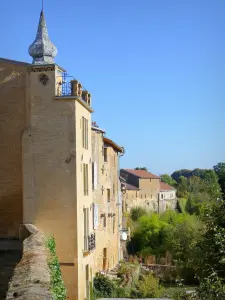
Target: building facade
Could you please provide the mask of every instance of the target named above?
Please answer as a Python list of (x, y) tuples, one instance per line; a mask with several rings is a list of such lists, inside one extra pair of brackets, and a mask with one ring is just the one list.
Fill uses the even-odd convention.
[(175, 210), (177, 205), (176, 189), (167, 184), (163, 182), (160, 182), (160, 186), (159, 201), (159, 212), (164, 212), (168, 209)]
[(147, 210), (154, 211), (158, 212), (158, 203), (160, 188), (160, 177), (144, 170), (122, 169), (121, 168), (120, 173), (121, 182), (124, 187), (126, 191), (123, 196), (123, 206), (128, 213), (132, 207), (142, 207)]
[[(110, 140), (102, 136), (95, 139), (95, 132), (92, 128), (92, 106), (90, 93), (82, 88), (81, 83), (76, 80), (69, 80), (65, 74), (65, 70), (54, 63), (54, 58), (57, 52), (56, 48), (49, 39), (44, 14), (42, 10), (36, 38), (28, 50), (33, 59), (31, 64), (0, 58), (0, 112), (1, 138), (0, 151), (1, 155), (0, 168), (0, 238), (19, 238), (19, 229), (21, 224), (29, 223), (33, 224), (47, 236), (54, 234), (63, 278), (67, 289), (68, 299), (84, 300), (89, 298), (89, 284), (97, 271), (114, 267), (118, 263), (120, 254), (119, 227), (121, 217), (119, 195), (120, 188), (118, 179), (119, 155), (124, 150)], [(105, 148), (107, 148), (108, 162), (104, 161)], [(101, 215), (105, 215), (106, 219), (101, 227)], [(109, 242), (110, 238), (116, 241), (112, 248)], [(104, 174), (100, 168), (104, 167)]]
[(99, 245), (94, 253), (95, 271), (99, 271), (106, 272), (114, 267), (122, 257), (122, 252), (120, 242), (120, 231), (122, 220), (122, 216), (121, 211), (122, 209), (120, 193), (120, 185), (118, 173), (119, 171), (119, 156), (123, 153), (123, 149), (109, 139), (104, 136), (104, 132), (100, 129), (93, 126), (92, 129), (92, 168), (93, 172), (92, 176), (93, 197), (93, 201), (95, 209), (94, 214), (94, 227), (97, 229), (96, 234), (96, 244)]
[(123, 194), (123, 213), (129, 213), (131, 209), (137, 207), (141, 207), (148, 211), (152, 211), (160, 213), (165, 211), (167, 209), (176, 209), (177, 198), (176, 197), (176, 190), (172, 187), (160, 181), (160, 177), (144, 170), (122, 169), (120, 171), (120, 178), (124, 193)]

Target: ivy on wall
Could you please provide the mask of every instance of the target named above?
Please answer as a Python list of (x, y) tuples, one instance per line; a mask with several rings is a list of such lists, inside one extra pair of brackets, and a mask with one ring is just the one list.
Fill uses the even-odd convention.
[(49, 251), (48, 265), (50, 270), (51, 282), (51, 288), (53, 295), (54, 300), (66, 300), (66, 289), (63, 281), (59, 263), (58, 258), (56, 254), (56, 245), (55, 240), (53, 236), (52, 236), (48, 238), (46, 242), (46, 246)]

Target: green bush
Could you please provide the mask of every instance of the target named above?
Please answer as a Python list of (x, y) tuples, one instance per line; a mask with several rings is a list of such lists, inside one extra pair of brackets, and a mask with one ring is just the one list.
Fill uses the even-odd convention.
[(151, 274), (143, 276), (143, 277), (138, 283), (136, 286), (136, 289), (138, 290), (132, 290), (132, 296), (134, 297), (136, 292), (136, 296), (138, 296), (138, 298), (151, 298), (160, 297), (163, 293), (164, 289), (163, 288), (159, 283), (159, 279), (156, 278)]
[(99, 274), (94, 278), (93, 283), (93, 291), (96, 298), (107, 297), (112, 297), (116, 292), (116, 287), (114, 283), (107, 277), (105, 275)]
[(52, 236), (46, 241), (46, 246), (49, 251), (49, 255), (48, 264), (50, 270), (51, 282), (51, 289), (53, 293), (53, 296), (54, 300), (65, 300), (66, 298), (66, 291), (62, 277), (61, 273), (60, 266), (56, 253), (56, 247), (55, 240), (53, 236)]
[(135, 207), (137, 208), (132, 208), (130, 212), (130, 216), (133, 221), (137, 221), (138, 219), (144, 215), (148, 214), (147, 213), (145, 209), (141, 207)]

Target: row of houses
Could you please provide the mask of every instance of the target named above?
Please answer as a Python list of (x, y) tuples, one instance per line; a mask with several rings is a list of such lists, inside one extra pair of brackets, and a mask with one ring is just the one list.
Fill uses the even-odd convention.
[(119, 160), (124, 153), (124, 149), (112, 140), (107, 137), (105, 131), (99, 128), (92, 120), (92, 107), (91, 94), (83, 88), (81, 83), (67, 74), (65, 70), (54, 62), (54, 57), (57, 52), (56, 47), (50, 42), (43, 10), (40, 17), (36, 39), (29, 48), (29, 52), (33, 59), (31, 64), (10, 59), (0, 58), (0, 123), (1, 127), (0, 164), (0, 239), (20, 239), (20, 229), (23, 224), (33, 224), (47, 236), (54, 235), (57, 247), (57, 253), (67, 291), (68, 299), (77, 300), (89, 299), (90, 291), (90, 283), (97, 272), (110, 270), (115, 267), (123, 257), (121, 242), (124, 238), (122, 224), (122, 216), (124, 212), (135, 206), (143, 206), (149, 209), (163, 211), (174, 196), (175, 191), (160, 183), (160, 178), (150, 173), (132, 170), (120, 170)]

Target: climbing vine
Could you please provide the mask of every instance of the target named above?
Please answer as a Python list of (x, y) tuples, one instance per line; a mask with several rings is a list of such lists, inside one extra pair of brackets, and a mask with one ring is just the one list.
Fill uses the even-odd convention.
[(62, 275), (61, 273), (60, 266), (57, 255), (56, 254), (56, 245), (55, 240), (53, 236), (52, 236), (48, 238), (46, 242), (46, 246), (49, 251), (48, 265), (50, 270), (51, 282), (51, 289), (53, 293), (54, 300), (65, 300), (66, 298), (66, 291), (64, 283), (62, 279)]

